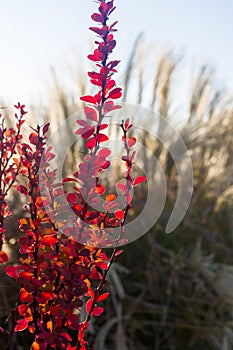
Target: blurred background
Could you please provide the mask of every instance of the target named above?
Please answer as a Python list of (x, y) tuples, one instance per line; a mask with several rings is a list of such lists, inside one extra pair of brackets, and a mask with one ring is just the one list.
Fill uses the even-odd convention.
[[(109, 286), (112, 295), (106, 303), (106, 311), (100, 319), (91, 324), (89, 337), (91, 345), (97, 350), (156, 350), (207, 349), (232, 350), (233, 346), (233, 127), (233, 48), (231, 44), (233, 28), (232, 16), (233, 4), (229, 0), (163, 1), (116, 0), (117, 9), (112, 18), (119, 20), (117, 37), (118, 45), (113, 57), (122, 59), (116, 81), (124, 88), (123, 102), (138, 104), (148, 108), (168, 119), (182, 135), (192, 159), (194, 174), (194, 193), (190, 207), (184, 220), (171, 235), (164, 234), (164, 229), (175, 202), (178, 184), (176, 168), (168, 152), (160, 143), (144, 133), (138, 133), (137, 138), (149, 148), (158, 159), (164, 170), (168, 189), (166, 205), (158, 222), (145, 236), (126, 247), (109, 274)], [(78, 98), (91, 89), (86, 73), (91, 66), (86, 57), (92, 49), (95, 37), (87, 31), (91, 23), (90, 16), (97, 6), (94, 1), (57, 0), (48, 2), (0, 0), (0, 24), (1, 42), (0, 65), (0, 105), (8, 107), (5, 113), (10, 116), (12, 110), (11, 105), (19, 101), (26, 104), (29, 111), (28, 124), (33, 125), (50, 120), (53, 128), (83, 107)], [(16, 218), (20, 216), (19, 201), (15, 194), (12, 200), (14, 215), (8, 222), (6, 247), (10, 250), (12, 260), (17, 258), (17, 223)], [(1, 276), (0, 317), (4, 319), (14, 302), (15, 286)], [(136, 193), (135, 215), (140, 211), (146, 199), (146, 187)], [(72, 149), (64, 172), (69, 173), (80, 156)], [(15, 349), (28, 350), (25, 340), (19, 339)], [(148, 156), (146, 163), (149, 168), (151, 163)], [(142, 120), (142, 126), (147, 124), (148, 120)]]

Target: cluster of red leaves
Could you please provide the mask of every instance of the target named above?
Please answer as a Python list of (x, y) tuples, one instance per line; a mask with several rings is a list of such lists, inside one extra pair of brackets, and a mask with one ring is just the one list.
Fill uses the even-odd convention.
[[(78, 128), (76, 133), (85, 140), (87, 153), (73, 177), (65, 178), (61, 184), (56, 181), (56, 171), (50, 171), (50, 164), (54, 156), (51, 147), (46, 147), (46, 134), (49, 128), (49, 123), (34, 129), (29, 136), (29, 142), (22, 142), (20, 130), (23, 123), (24, 107), (19, 104), (16, 108), (21, 112), (17, 117), (16, 129), (4, 127), (4, 120), (1, 125), (1, 164), (0, 173), (1, 179), (0, 216), (0, 248), (2, 247), (4, 228), (4, 219), (10, 214), (5, 199), (10, 189), (13, 185), (25, 199), (25, 216), (19, 220), (19, 227), (23, 235), (18, 241), (21, 257), (16, 265), (6, 265), (5, 272), (18, 283), (20, 287), (17, 305), (11, 313), (11, 328), (5, 331), (9, 334), (8, 350), (10, 350), (14, 333), (22, 331), (30, 332), (33, 336), (32, 350), (64, 349), (73, 350), (85, 350), (88, 344), (85, 338), (85, 332), (92, 316), (99, 316), (105, 311), (101, 304), (110, 294), (102, 289), (107, 285), (107, 274), (116, 257), (122, 252), (117, 247), (127, 242), (124, 236), (124, 225), (132, 200), (131, 189), (147, 179), (142, 176), (132, 179), (131, 172), (136, 153), (133, 149), (137, 138), (128, 135), (132, 126), (129, 119), (120, 124), (123, 133), (122, 140), (125, 151), (122, 160), (126, 166), (124, 181), (116, 184), (116, 189), (121, 192), (125, 201), (124, 207), (118, 203), (117, 196), (113, 193), (106, 194), (104, 185), (99, 181), (99, 174), (110, 166), (109, 157), (112, 151), (103, 145), (108, 139), (107, 130), (109, 125), (103, 121), (113, 110), (121, 108), (113, 102), (121, 96), (121, 90), (112, 78), (120, 61), (110, 61), (109, 57), (116, 44), (114, 36), (116, 22), (108, 26), (109, 15), (116, 9), (111, 1), (98, 0), (99, 4), (98, 13), (93, 14), (92, 19), (100, 25), (89, 28), (99, 36), (94, 53), (87, 57), (96, 63), (96, 70), (88, 73), (92, 84), (98, 87), (98, 94), (85, 96), (80, 99), (90, 104), (84, 108), (85, 119), (77, 120)], [(67, 209), (63, 202), (64, 191), (63, 184), (74, 183), (72, 191), (65, 192), (66, 198), (76, 217), (68, 222), (66, 213)], [(98, 246), (114, 246), (110, 259)], [(5, 263), (7, 259), (6, 254), (0, 251), (0, 262)], [(81, 321), (81, 313), (86, 313), (85, 321)], [(87, 242), (82, 244), (77, 242)]]
[[(72, 237), (71, 228), (65, 228), (65, 222), (61, 215), (63, 209), (59, 202), (59, 198), (63, 193), (62, 185), (56, 182), (56, 175), (54, 171), (50, 171), (49, 164), (54, 156), (50, 148), (46, 148), (45, 141), (48, 123), (42, 128), (38, 126), (29, 136), (30, 143), (22, 143), (18, 145), (18, 152), (20, 168), (20, 173), (24, 178), (23, 185), (15, 185), (16, 189), (26, 197), (25, 216), (20, 219), (19, 226), (24, 235), (18, 240), (21, 256), (17, 265), (8, 265), (5, 269), (7, 275), (16, 280), (20, 287), (18, 302), (16, 308), (12, 314), (12, 325), (9, 334), (9, 345), (15, 332), (26, 330), (35, 335), (32, 350), (61, 349), (86, 349), (85, 345), (84, 332), (89, 323), (80, 321), (80, 315), (82, 311), (84, 296), (91, 296), (93, 292), (91, 285), (101, 283), (103, 276), (103, 271), (108, 269), (108, 256), (101, 250), (77, 243)], [(105, 310), (97, 308), (92, 312), (92, 316), (98, 316)], [(99, 295), (99, 302), (105, 299), (106, 294)], [(76, 340), (71, 334), (76, 331)]]
[[(85, 237), (88, 242), (106, 246), (107, 244), (111, 245), (115, 242), (116, 246), (127, 242), (122, 238), (123, 229), (120, 230), (120, 234), (114, 236), (114, 227), (123, 227), (127, 213), (131, 206), (132, 198), (130, 194), (130, 190), (139, 183), (145, 181), (145, 177), (141, 177), (133, 181), (130, 175), (132, 168), (135, 152), (131, 153), (131, 149), (136, 142), (136, 137), (128, 137), (128, 133), (131, 126), (129, 120), (122, 124), (123, 136), (122, 140), (126, 150), (126, 155), (121, 158), (126, 161), (127, 171), (125, 175), (125, 184), (120, 183), (116, 185), (124, 195), (126, 204), (123, 211), (115, 194), (105, 194), (105, 187), (100, 182), (98, 174), (110, 166), (110, 162), (107, 158), (111, 153), (108, 147), (104, 147), (104, 143), (108, 140), (107, 130), (109, 125), (103, 121), (113, 111), (121, 107), (113, 102), (122, 96), (121, 88), (117, 87), (115, 80), (111, 77), (117, 72), (116, 68), (120, 61), (116, 60), (110, 60), (109, 57), (113, 50), (116, 44), (114, 36), (116, 22), (108, 24), (109, 15), (115, 10), (114, 1), (108, 1), (98, 0), (99, 4), (98, 13), (94, 13), (91, 17), (98, 25), (89, 29), (98, 35), (98, 41), (95, 41), (97, 48), (93, 51), (95, 52), (87, 57), (96, 63), (96, 70), (88, 73), (91, 83), (98, 87), (98, 93), (93, 95), (88, 95), (81, 97), (81, 100), (90, 104), (84, 108), (85, 119), (77, 120), (79, 127), (76, 133), (84, 139), (89, 152), (80, 165), (79, 170), (75, 175), (76, 179), (80, 186), (77, 190), (76, 196), (80, 199), (81, 205), (78, 209), (73, 199), (75, 195), (67, 198), (71, 205), (74, 211), (86, 208), (81, 213), (82, 220), (91, 225), (96, 225), (98, 229), (95, 235), (91, 232), (87, 232)], [(102, 212), (89, 210), (87, 203), (93, 203), (101, 208)], [(98, 196), (105, 195), (105, 199), (104, 201)], [(114, 210), (114, 215), (108, 215)]]

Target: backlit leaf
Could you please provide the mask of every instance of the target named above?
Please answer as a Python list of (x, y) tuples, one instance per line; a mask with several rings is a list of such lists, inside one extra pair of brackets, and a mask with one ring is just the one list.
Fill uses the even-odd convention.
[(80, 101), (81, 99), (82, 101), (94, 104), (96, 103), (96, 101), (94, 97), (90, 95), (88, 95), (80, 97)]
[(28, 321), (24, 319), (20, 319), (19, 321), (18, 319), (15, 327), (15, 332), (24, 331), (28, 326)]
[(123, 220), (124, 216), (124, 212), (121, 210), (117, 210), (115, 211), (115, 215), (121, 222)]
[(132, 185), (135, 186), (143, 182), (147, 181), (147, 178), (144, 176), (140, 176), (138, 177), (133, 181)]
[(8, 255), (4, 252), (0, 251), (0, 264), (6, 263), (8, 260)]
[(110, 294), (111, 293), (105, 292), (107, 293), (104, 293), (98, 297), (97, 302), (103, 301), (103, 300), (107, 299)]
[(130, 148), (134, 146), (136, 142), (136, 138), (135, 137), (131, 137), (128, 141), (128, 147)]
[(87, 120), (88, 119), (96, 122), (98, 119), (97, 113), (95, 109), (90, 107), (85, 107), (84, 110)]
[(10, 277), (14, 279), (18, 279), (19, 276), (19, 272), (17, 268), (13, 266), (7, 266), (5, 269), (6, 274)]

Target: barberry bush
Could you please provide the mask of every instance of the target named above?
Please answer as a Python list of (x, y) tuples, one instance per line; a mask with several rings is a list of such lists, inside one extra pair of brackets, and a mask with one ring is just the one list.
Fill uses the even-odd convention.
[[(132, 178), (132, 169), (135, 156), (136, 138), (128, 134), (132, 126), (129, 119), (119, 121), (119, 127), (122, 132), (122, 142), (124, 150), (122, 161), (125, 167), (124, 181), (115, 184), (124, 199), (124, 208), (119, 202), (115, 193), (108, 193), (104, 185), (100, 180), (100, 174), (111, 166), (108, 130), (111, 113), (120, 107), (115, 101), (121, 97), (122, 92), (113, 78), (120, 61), (109, 59), (116, 45), (114, 34), (117, 22), (109, 23), (109, 17), (114, 10), (114, 1), (98, 0), (98, 11), (91, 16), (96, 26), (89, 28), (98, 36), (95, 51), (87, 57), (95, 63), (96, 69), (88, 73), (91, 84), (95, 86), (97, 93), (80, 97), (86, 104), (84, 111), (85, 119), (77, 119), (78, 129), (73, 131), (85, 141), (85, 156), (72, 176), (59, 182), (55, 171), (50, 166), (55, 155), (51, 146), (45, 145), (50, 123), (33, 127), (28, 139), (22, 137), (22, 126), (26, 118), (25, 105), (16, 104), (15, 127), (6, 127), (6, 117), (1, 114), (0, 139), (0, 263), (6, 274), (16, 282), (18, 289), (15, 298), (15, 305), (0, 327), (0, 333), (5, 341), (2, 346), (8, 350), (13, 349), (16, 333), (30, 334), (28, 349), (37, 350), (59, 349), (78, 350), (90, 349), (86, 335), (91, 318), (100, 316), (104, 311), (104, 301), (109, 295), (107, 284), (108, 271), (118, 255), (123, 251), (119, 247), (128, 242), (124, 234), (124, 226), (128, 213), (132, 206), (132, 188), (145, 181), (145, 177)], [(18, 240), (20, 257), (13, 265), (3, 248), (6, 220), (11, 214), (8, 204), (11, 191), (19, 191), (24, 204), (23, 215), (18, 222), (21, 236)], [(74, 215), (69, 219), (67, 213), (67, 205)], [(111, 252), (105, 250), (101, 247), (111, 247)], [(65, 205), (63, 199), (65, 195), (66, 201)]]

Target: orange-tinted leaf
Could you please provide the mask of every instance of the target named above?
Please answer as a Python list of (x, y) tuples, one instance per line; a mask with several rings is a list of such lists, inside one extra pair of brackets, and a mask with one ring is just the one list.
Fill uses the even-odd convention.
[(41, 241), (42, 244), (46, 244), (51, 245), (57, 243), (57, 238), (53, 235), (47, 235), (43, 236), (43, 237)]
[(110, 202), (115, 200), (116, 199), (116, 195), (114, 194), (110, 194), (106, 196), (106, 202)]
[(105, 191), (105, 189), (103, 185), (97, 184), (96, 188), (96, 192), (100, 195), (102, 195)]
[(21, 271), (19, 274), (19, 278), (25, 279), (26, 280), (31, 281), (32, 277), (33, 277), (33, 273), (32, 273), (28, 271)]
[(23, 302), (27, 303), (31, 303), (33, 301), (33, 297), (32, 294), (27, 292), (26, 289), (22, 288), (20, 292), (20, 300)]
[(33, 317), (32, 318), (32, 313), (30, 307), (26, 304), (22, 304), (18, 306), (18, 311), (19, 315), (24, 317), (28, 322), (32, 321)]
[(48, 321), (46, 324), (46, 328), (51, 332), (53, 331), (53, 322), (52, 321)]
[(42, 350), (42, 345), (43, 347), (42, 343), (41, 345), (35, 341), (36, 342), (33, 342), (32, 346), (32, 350)]
[(41, 292), (40, 295), (39, 299), (40, 299), (39, 301), (43, 303), (43, 302), (47, 302), (52, 299), (54, 298), (54, 293), (52, 292)]
[(76, 204), (73, 205), (72, 208), (78, 211), (81, 211), (83, 209), (81, 205), (76, 203)]

